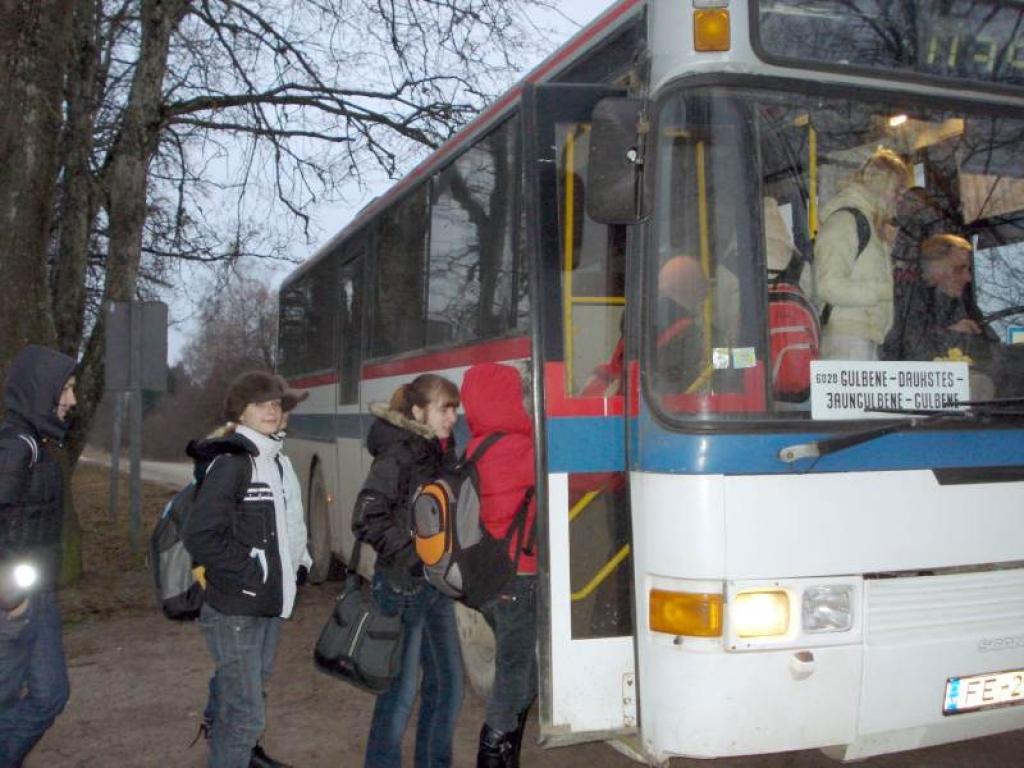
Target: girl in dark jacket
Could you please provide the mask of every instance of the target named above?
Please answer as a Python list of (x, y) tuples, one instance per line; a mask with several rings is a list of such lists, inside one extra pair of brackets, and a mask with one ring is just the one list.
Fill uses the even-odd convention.
[(207, 462), (184, 532), (185, 545), (196, 563), (205, 569), (205, 598), (199, 622), (216, 666), (210, 693), (209, 764), (211, 768), (270, 768), (284, 765), (267, 756), (257, 742), (265, 727), (264, 686), (272, 670), (283, 620), (291, 615), (296, 593), (296, 563), (292, 563), (285, 510), (283, 470), (278, 457), (282, 444), (278, 436), (286, 393), (278, 376), (260, 371), (243, 373), (230, 385), (224, 405), (230, 434), (189, 445), (189, 454), (200, 463)]
[(371, 545), (377, 554), (372, 591), (383, 609), (402, 613), (404, 636), (403, 658), (400, 673), (389, 689), (377, 698), (365, 756), (365, 768), (401, 768), (401, 741), (415, 700), (420, 667), (423, 671), (414, 765), (418, 768), (445, 768), (452, 765), (452, 739), (463, 693), (463, 676), (453, 601), (426, 583), (412, 540), (410, 498), (420, 484), (435, 477), (442, 466), (456, 462), (452, 433), (460, 398), (455, 384), (435, 374), (424, 374), (397, 389), (388, 405), (371, 404), (371, 411), (376, 417), (367, 437), (367, 448), (374, 460), (356, 502), (352, 529), (360, 540)]
[(503, 434), (476, 462), (480, 486), (481, 520), (494, 538), (504, 538), (524, 502), (529, 503), (524, 536), (510, 540), (509, 559), (518, 563), (517, 572), (495, 598), (482, 605), (480, 609), (495, 634), (495, 677), (480, 735), (477, 768), (517, 768), (526, 717), (537, 690), (536, 633), (536, 557), (532, 534), (536, 510), (531, 500), (535, 481), (535, 460), (532, 422), (525, 408), (520, 372), (512, 366), (489, 363), (474, 366), (465, 373), (462, 396), (471, 438), (466, 452), (470, 456), (491, 433)]

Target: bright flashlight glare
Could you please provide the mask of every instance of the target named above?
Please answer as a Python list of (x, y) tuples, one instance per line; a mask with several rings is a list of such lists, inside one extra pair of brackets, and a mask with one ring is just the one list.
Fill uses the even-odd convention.
[(908, 118), (907, 114), (902, 114), (893, 116), (889, 120), (889, 125), (894, 128), (899, 126), (907, 122)]
[(27, 589), (33, 586), (37, 580), (38, 576), (38, 571), (35, 566), (28, 564), (19, 564), (14, 568), (13, 575), (15, 583), (20, 589)]

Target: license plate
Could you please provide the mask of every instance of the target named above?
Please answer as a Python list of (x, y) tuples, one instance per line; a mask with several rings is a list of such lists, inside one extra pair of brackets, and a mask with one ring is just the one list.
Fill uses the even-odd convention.
[(948, 679), (946, 685), (943, 713), (947, 715), (1024, 703), (1024, 670), (1013, 670), (1004, 672)]

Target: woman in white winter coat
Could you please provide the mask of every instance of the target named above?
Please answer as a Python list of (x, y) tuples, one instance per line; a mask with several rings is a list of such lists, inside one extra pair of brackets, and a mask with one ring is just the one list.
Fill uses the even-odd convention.
[(825, 308), (822, 353), (825, 359), (877, 360), (879, 347), (893, 322), (893, 281), (890, 257), (891, 244), (885, 235), (884, 225), (898, 198), (909, 185), (910, 175), (908, 167), (896, 153), (886, 149), (877, 149), (850, 183), (822, 209), (822, 226), (815, 243), (814, 260), (817, 301)]

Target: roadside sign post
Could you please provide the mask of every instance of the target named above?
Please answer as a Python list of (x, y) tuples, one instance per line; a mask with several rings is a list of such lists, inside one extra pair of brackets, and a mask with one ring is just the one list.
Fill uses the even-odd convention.
[(167, 304), (157, 301), (108, 303), (106, 321), (106, 390), (115, 394), (114, 431), (111, 455), (110, 519), (116, 518), (121, 437), (125, 405), (128, 409), (130, 485), (129, 534), (133, 552), (139, 552), (141, 525), (141, 476), (142, 398), (144, 390), (162, 392), (167, 389)]

